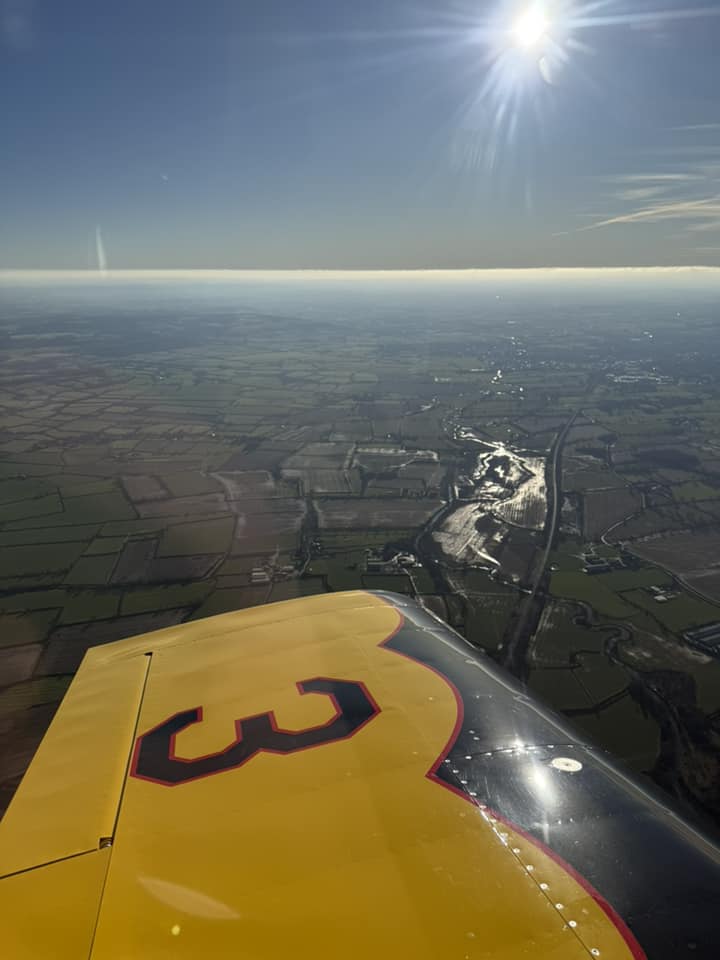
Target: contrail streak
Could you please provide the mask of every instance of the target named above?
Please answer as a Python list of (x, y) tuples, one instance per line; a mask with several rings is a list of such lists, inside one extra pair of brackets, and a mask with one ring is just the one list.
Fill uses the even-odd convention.
[(107, 259), (102, 237), (101, 229), (99, 225), (96, 228), (95, 236), (97, 263), (98, 270), (102, 273), (107, 272)]

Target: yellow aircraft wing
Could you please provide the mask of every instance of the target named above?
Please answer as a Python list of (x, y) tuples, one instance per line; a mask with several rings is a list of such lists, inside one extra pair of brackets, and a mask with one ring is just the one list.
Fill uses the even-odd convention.
[[(694, 940), (693, 957), (711, 956), (711, 918), (677, 897), (679, 880), (719, 891), (720, 861), (716, 850), (524, 696), (523, 692), (451, 630), (405, 599), (359, 592), (309, 598), (220, 616), (99, 647), (89, 651), (0, 827), (0, 902), (3, 912), (3, 956), (14, 958), (224, 958), (262, 960), (281, 958), (458, 958), (615, 958), (673, 956), (666, 928), (671, 921), (674, 942)], [(669, 859), (675, 862), (673, 897), (646, 889)]]

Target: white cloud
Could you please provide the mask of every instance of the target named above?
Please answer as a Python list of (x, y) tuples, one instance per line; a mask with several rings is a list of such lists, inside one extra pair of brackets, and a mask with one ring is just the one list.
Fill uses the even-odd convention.
[(634, 183), (643, 183), (690, 182), (704, 179), (701, 173), (697, 173), (677, 172), (673, 173), (663, 172), (656, 172), (652, 173), (637, 173), (613, 176), (605, 178), (606, 182), (623, 183), (631, 184)]
[(720, 195), (692, 201), (684, 201), (655, 205), (598, 221), (581, 228), (577, 232), (586, 231), (619, 224), (629, 224), (643, 221), (660, 220), (688, 220), (696, 218), (710, 218), (720, 223)]
[[(591, 220), (568, 232), (585, 232), (606, 228), (656, 223), (665, 240), (677, 243), (679, 234), (689, 248), (694, 249), (701, 238), (697, 235), (720, 230), (720, 146), (684, 147), (675, 145), (653, 150), (650, 159), (660, 167), (654, 171), (646, 156), (639, 170), (598, 178), (604, 186), (604, 196), (593, 196), (592, 205), (586, 205), (583, 215), (590, 215)], [(666, 229), (660, 224), (672, 224), (673, 230)], [(701, 126), (715, 129), (715, 124)]]
[(620, 199), (630, 202), (646, 200), (661, 196), (667, 191), (664, 185), (657, 185), (656, 186), (634, 187), (620, 191), (615, 195)]
[(694, 233), (707, 233), (709, 232), (720, 231), (720, 219), (715, 219), (713, 218), (708, 221), (688, 224), (685, 228), (687, 232)]

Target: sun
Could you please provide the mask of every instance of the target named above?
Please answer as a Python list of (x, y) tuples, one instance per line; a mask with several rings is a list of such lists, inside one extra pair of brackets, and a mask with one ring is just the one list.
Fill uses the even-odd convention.
[(536, 5), (521, 13), (514, 22), (512, 28), (512, 33), (515, 44), (523, 49), (530, 50), (539, 46), (546, 36), (550, 23), (542, 8)]

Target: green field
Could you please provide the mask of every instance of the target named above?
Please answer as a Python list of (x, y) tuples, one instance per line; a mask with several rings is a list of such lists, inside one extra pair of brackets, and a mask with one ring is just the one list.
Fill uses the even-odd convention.
[(117, 554), (121, 551), (126, 541), (126, 537), (97, 537), (86, 549), (84, 555), (87, 557), (101, 555)]
[(120, 603), (120, 595), (118, 591), (87, 590), (73, 591), (69, 594), (59, 621), (61, 625), (108, 619), (118, 616)]
[(35, 679), (30, 681), (11, 685), (0, 689), (0, 720), (15, 716), (18, 712), (33, 709), (44, 704), (56, 703), (62, 699), (72, 679), (70, 676), (61, 676)]
[(493, 653), (501, 643), (517, 605), (517, 595), (513, 593), (474, 593), (465, 603), (464, 633), (467, 639), (476, 646), (480, 647), (489, 653)]
[(573, 721), (589, 739), (623, 761), (638, 772), (649, 772), (655, 764), (659, 747), (659, 731), (657, 725), (629, 695), (597, 715), (592, 714), (574, 717)]
[(173, 497), (184, 497), (201, 495), (211, 493), (222, 492), (222, 486), (218, 481), (199, 472), (170, 473), (163, 476), (163, 482)]
[(42, 529), (53, 526), (66, 526), (132, 519), (136, 517), (136, 513), (121, 493), (114, 492), (63, 498), (63, 509), (58, 505), (58, 510), (45, 516), (33, 515), (28, 519), (17, 518), (12, 522), (7, 523), (7, 530), (24, 529)]
[(69, 585), (104, 585), (108, 582), (117, 562), (117, 555), (104, 555), (100, 556), (83, 556), (77, 560), (63, 582)]
[(559, 572), (552, 575), (550, 590), (553, 596), (586, 602), (598, 613), (613, 618), (620, 619), (633, 615), (634, 609), (609, 587), (604, 584), (604, 575), (591, 576), (581, 573)]
[(676, 500), (681, 502), (711, 500), (720, 498), (720, 488), (709, 486), (705, 483), (691, 481), (672, 488), (673, 495)]
[(39, 525), (44, 527), (53, 524), (49, 516), (62, 514), (63, 508), (62, 502), (56, 492), (48, 495), (31, 499), (26, 499), (0, 505), (0, 524), (13, 521), (20, 523), (37, 518), (44, 518)]
[(91, 540), (98, 532), (100, 528), (96, 525), (82, 525), (71, 527), (63, 527), (33, 530), (27, 530), (8, 532), (4, 530), (0, 533), (0, 550), (9, 547), (23, 545), (46, 544), (87, 541)]
[(167, 528), (163, 533), (159, 546), (157, 555), (166, 557), (198, 554), (225, 553), (230, 549), (236, 522), (235, 517), (224, 517), (217, 519), (210, 519), (188, 523), (180, 523)]
[(679, 633), (692, 627), (699, 626), (715, 621), (720, 621), (720, 606), (703, 601), (681, 592), (672, 600), (663, 604), (656, 603), (649, 594), (641, 591), (630, 591), (624, 595), (628, 602), (648, 612), (660, 623), (672, 632)]
[(45, 640), (52, 626), (57, 619), (60, 611), (59, 609), (50, 609), (31, 612), (0, 614), (0, 648), (18, 645), (39, 643)]
[(28, 546), (5, 546), (0, 549), (0, 576), (9, 579), (26, 575), (54, 573), (59, 575), (68, 570), (84, 551), (85, 543), (68, 542), (63, 543)]
[(193, 606), (202, 602), (212, 590), (212, 582), (195, 583), (127, 590), (123, 594), (120, 612), (123, 616), (133, 614), (150, 612), (185, 606)]

